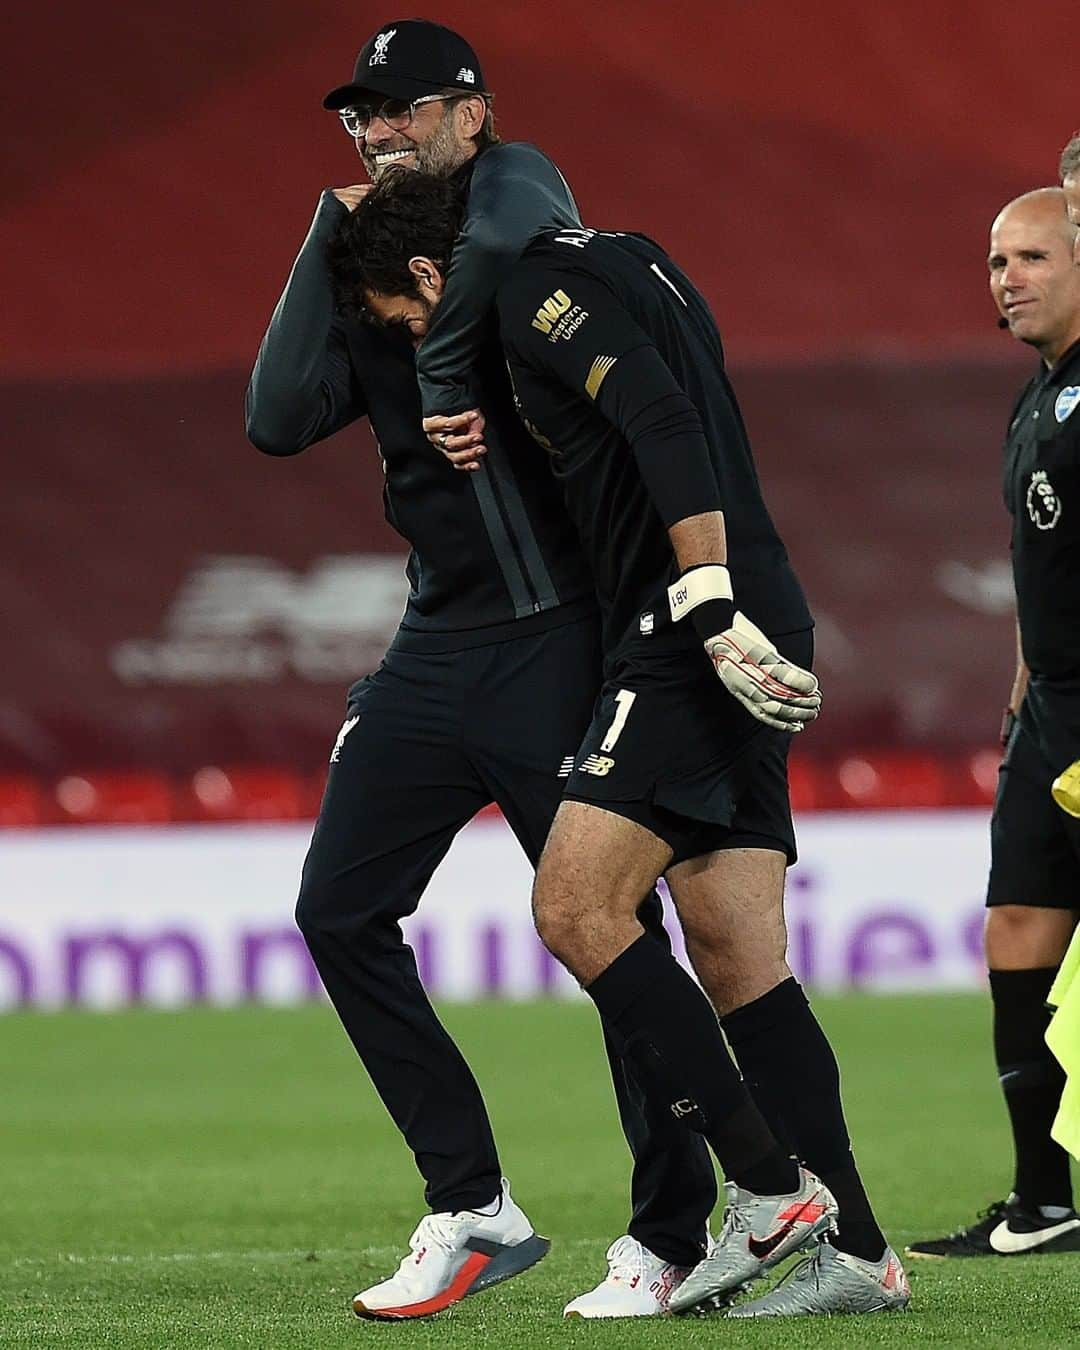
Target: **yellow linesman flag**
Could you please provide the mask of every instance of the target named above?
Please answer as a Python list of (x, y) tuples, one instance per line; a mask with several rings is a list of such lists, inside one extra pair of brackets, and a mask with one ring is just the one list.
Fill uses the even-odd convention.
[(1060, 1107), (1051, 1131), (1053, 1138), (1076, 1157), (1080, 1159), (1080, 928), (1078, 926), (1047, 1001), (1056, 1009), (1046, 1033), (1046, 1041), (1066, 1072), (1066, 1080)]

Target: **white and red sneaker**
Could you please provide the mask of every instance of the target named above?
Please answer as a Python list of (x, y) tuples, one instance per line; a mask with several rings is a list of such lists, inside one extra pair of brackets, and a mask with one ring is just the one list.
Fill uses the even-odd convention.
[(409, 1240), (410, 1251), (392, 1277), (354, 1295), (352, 1307), (358, 1317), (383, 1320), (397, 1320), (428, 1316), (449, 1307), (465, 1297), (515, 1276), (538, 1262), (548, 1252), (550, 1241), (537, 1235), (522, 1209), (512, 1200), (508, 1181), (503, 1177), (497, 1210), (492, 1214), (469, 1211), (425, 1215)]
[(727, 1203), (723, 1226), (711, 1252), (700, 1262), (672, 1295), (669, 1305), (671, 1312), (684, 1312), (708, 1300), (722, 1302), (731, 1298), (787, 1256), (813, 1243), (835, 1227), (838, 1205), (825, 1184), (804, 1168), (799, 1168), (800, 1186), (791, 1195), (762, 1196), (740, 1189), (733, 1183), (726, 1183)]
[(603, 1281), (592, 1290), (577, 1297), (564, 1307), (564, 1317), (599, 1318), (644, 1317), (665, 1314), (672, 1293), (690, 1273), (690, 1268), (677, 1266), (666, 1262), (629, 1235), (624, 1235), (615, 1240), (607, 1250), (608, 1272)]

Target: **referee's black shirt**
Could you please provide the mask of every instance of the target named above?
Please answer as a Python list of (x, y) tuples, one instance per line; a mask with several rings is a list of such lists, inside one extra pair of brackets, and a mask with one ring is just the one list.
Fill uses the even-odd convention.
[(1013, 412), (1006, 441), (1004, 469), (1004, 500), (1012, 519), (1011, 550), (1022, 650), (1033, 678), (1080, 680), (1080, 346), (1077, 342), (1049, 369), (1044, 369), (1026, 385)]
[(721, 340), (708, 306), (688, 278), (655, 243), (641, 235), (582, 231), (544, 231), (530, 245), (498, 291), (497, 304), (503, 341), (519, 407), (534, 436), (546, 447), (595, 578), (603, 619), (607, 672), (666, 649), (701, 649), (690, 623), (672, 624), (665, 589), (677, 574), (667, 527), (689, 515), (723, 509), (736, 607), (772, 636), (809, 628), (812, 622), (804, 595), (764, 503), (742, 417), (724, 369)]

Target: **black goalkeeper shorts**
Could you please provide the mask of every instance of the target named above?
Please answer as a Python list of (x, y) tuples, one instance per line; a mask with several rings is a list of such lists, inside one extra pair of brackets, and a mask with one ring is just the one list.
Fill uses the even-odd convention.
[[(797, 858), (787, 779), (787, 761), (792, 735), (765, 726), (750, 715), (723, 686), (702, 651), (700, 665), (686, 652), (657, 659), (652, 666), (639, 662), (631, 673), (603, 685), (596, 715), (583, 741), (564, 797), (597, 806), (642, 825), (673, 848), (673, 864), (714, 851), (737, 848), (763, 848), (784, 852), (789, 864)], [(813, 654), (812, 629), (776, 639), (788, 659), (809, 670)]]

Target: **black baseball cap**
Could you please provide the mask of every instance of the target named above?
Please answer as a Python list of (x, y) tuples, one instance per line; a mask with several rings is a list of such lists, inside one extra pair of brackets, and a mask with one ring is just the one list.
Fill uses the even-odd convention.
[(384, 24), (365, 44), (357, 58), (352, 82), (335, 88), (323, 100), (323, 107), (335, 110), (352, 105), (372, 93), (388, 98), (411, 100), (449, 88), (460, 89), (462, 93), (486, 93), (479, 61), (473, 49), (460, 35), (448, 28), (425, 20), (411, 19)]

